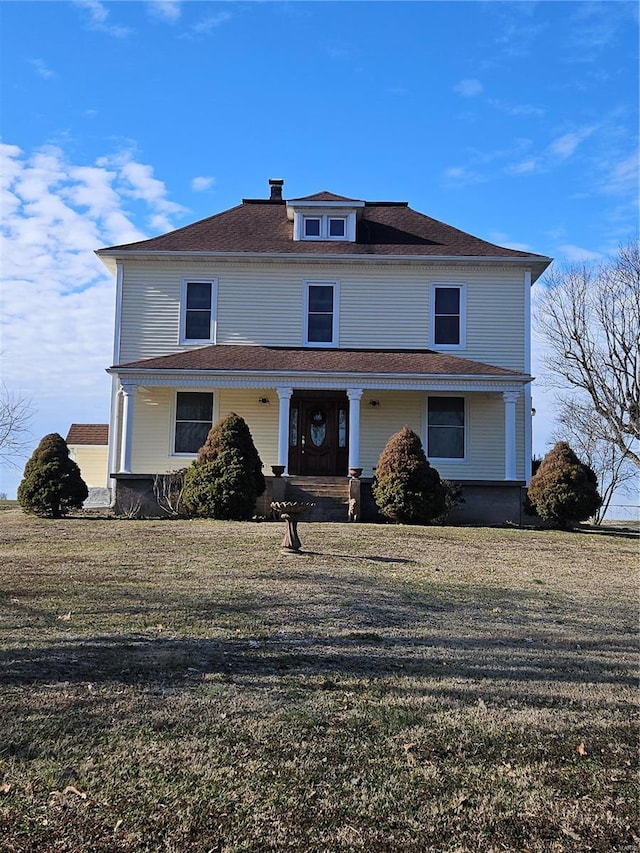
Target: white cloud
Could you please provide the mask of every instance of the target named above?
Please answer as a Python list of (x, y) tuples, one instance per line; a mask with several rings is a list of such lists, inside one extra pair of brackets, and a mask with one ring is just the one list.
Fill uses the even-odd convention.
[(489, 99), (488, 104), (499, 111), (511, 116), (522, 116), (543, 117), (546, 113), (545, 109), (528, 104), (515, 104), (499, 99)]
[(562, 160), (567, 159), (573, 155), (580, 144), (593, 134), (596, 129), (596, 126), (587, 126), (576, 131), (565, 134), (552, 141), (549, 147), (549, 152), (554, 156)]
[(38, 75), (44, 79), (51, 79), (57, 76), (55, 72), (49, 68), (46, 64), (42, 59), (37, 58), (35, 59), (31, 59), (30, 62), (33, 67)]
[(508, 174), (517, 175), (522, 175), (531, 174), (535, 172), (538, 164), (536, 158), (531, 158), (506, 167), (505, 170)]
[(640, 175), (638, 154), (634, 153), (633, 155), (610, 166), (609, 174), (603, 188), (604, 192), (611, 194), (625, 193), (629, 191), (635, 192), (638, 186)]
[(458, 82), (453, 88), (455, 92), (466, 98), (478, 96), (480, 94), (484, 91), (484, 87), (480, 81), (476, 79), (465, 79)]
[(181, 15), (181, 4), (180, 0), (149, 0), (149, 9), (152, 16), (160, 20), (171, 23), (177, 22)]
[(207, 36), (214, 30), (221, 26), (232, 18), (231, 13), (224, 11), (204, 18), (192, 26), (188, 32), (184, 33), (182, 37)]
[(215, 177), (207, 176), (197, 176), (192, 179), (191, 183), (191, 187), (193, 191), (198, 192), (206, 191), (215, 185), (216, 179)]
[(495, 244), (504, 247), (526, 252), (531, 252), (532, 248), (529, 244), (511, 240), (507, 234), (501, 231), (491, 230), (488, 235), (488, 239)]
[(449, 185), (458, 188), (486, 181), (486, 176), (476, 171), (460, 166), (445, 168), (444, 176), (445, 182)]
[[(114, 285), (111, 275), (93, 253), (100, 247), (139, 240), (148, 237), (135, 224), (142, 216), (150, 229), (159, 225), (163, 231), (176, 227), (170, 217), (184, 209), (168, 199), (165, 185), (153, 176), (151, 167), (136, 160), (130, 152), (107, 156), (94, 163), (73, 163), (60, 147), (49, 146), (26, 153), (14, 145), (0, 145), (0, 168), (3, 218), (0, 227), (0, 249), (3, 257), (1, 298), (2, 376), (8, 387), (32, 398), (36, 412), (33, 423), (34, 446), (42, 435), (56, 430), (64, 436), (71, 422), (105, 422), (108, 418), (110, 381), (105, 372), (112, 360)], [(2, 491), (14, 491), (16, 483), (10, 471), (3, 475)]]
[(129, 28), (114, 24), (109, 23), (109, 12), (105, 6), (98, 0), (74, 0), (74, 5), (88, 13), (87, 24), (89, 29), (101, 32), (119, 38), (123, 38), (131, 34), (131, 30)]
[(570, 244), (563, 244), (558, 247), (565, 261), (572, 263), (579, 263), (585, 261), (603, 260), (603, 255), (598, 252)]

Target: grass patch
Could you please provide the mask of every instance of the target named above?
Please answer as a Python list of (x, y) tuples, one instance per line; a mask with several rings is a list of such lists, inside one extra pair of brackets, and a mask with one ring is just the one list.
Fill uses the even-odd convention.
[(281, 555), (282, 525), (196, 521), (38, 520), (15, 511), (3, 513), (0, 529), (0, 702), (0, 838), (7, 853), (43, 851), (356, 851), (629, 851), (637, 849), (637, 539), (547, 531), (301, 524), (304, 554)]

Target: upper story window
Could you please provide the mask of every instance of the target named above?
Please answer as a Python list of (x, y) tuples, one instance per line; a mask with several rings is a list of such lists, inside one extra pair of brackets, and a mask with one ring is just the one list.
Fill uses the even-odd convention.
[(347, 217), (326, 215), (303, 216), (303, 239), (330, 240), (345, 240), (347, 237)]
[(181, 320), (181, 343), (213, 343), (215, 339), (215, 322), (216, 280), (203, 281), (184, 279), (182, 285)]
[(429, 396), (427, 419), (428, 423), (427, 448), (427, 457), (432, 459), (462, 460), (465, 456), (465, 401), (463, 397), (445, 397)]
[(209, 392), (176, 392), (176, 410), (174, 444), (174, 454), (197, 454), (204, 443), (212, 426), (213, 418), (213, 394)]
[(332, 347), (337, 346), (338, 336), (338, 298), (339, 288), (337, 282), (305, 282), (305, 317), (304, 344), (310, 346)]
[(456, 349), (465, 347), (465, 291), (463, 285), (433, 284), (431, 291), (431, 340), (433, 345), (445, 349)]

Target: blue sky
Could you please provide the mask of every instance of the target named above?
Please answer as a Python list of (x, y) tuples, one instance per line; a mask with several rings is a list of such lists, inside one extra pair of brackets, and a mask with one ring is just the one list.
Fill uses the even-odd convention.
[[(112, 361), (113, 283), (92, 252), (97, 248), (167, 231), (237, 204), (242, 197), (267, 196), (269, 176), (285, 178), (285, 196), (296, 197), (325, 189), (351, 197), (409, 201), (412, 207), (490, 241), (553, 256), (558, 262), (597, 259), (617, 250), (638, 228), (638, 5), (634, 2), (194, 2), (5, 2), (0, 4), (2, 105), (2, 376), (8, 388), (34, 398), (33, 439), (55, 430), (65, 436), (70, 422), (107, 422), (110, 384), (104, 370)], [(552, 395), (535, 386), (534, 451), (545, 452), (553, 417)], [(14, 494), (21, 471), (3, 470), (0, 490)]]

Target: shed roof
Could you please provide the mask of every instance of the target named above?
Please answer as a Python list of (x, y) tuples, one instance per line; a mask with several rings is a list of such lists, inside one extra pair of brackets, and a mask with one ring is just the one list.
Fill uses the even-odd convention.
[(234, 371), (302, 373), (375, 374), (442, 376), (475, 376), (523, 379), (526, 375), (520, 372), (432, 350), (327, 349), (230, 345), (211, 345), (188, 351), (116, 365), (113, 369), (161, 371)]

